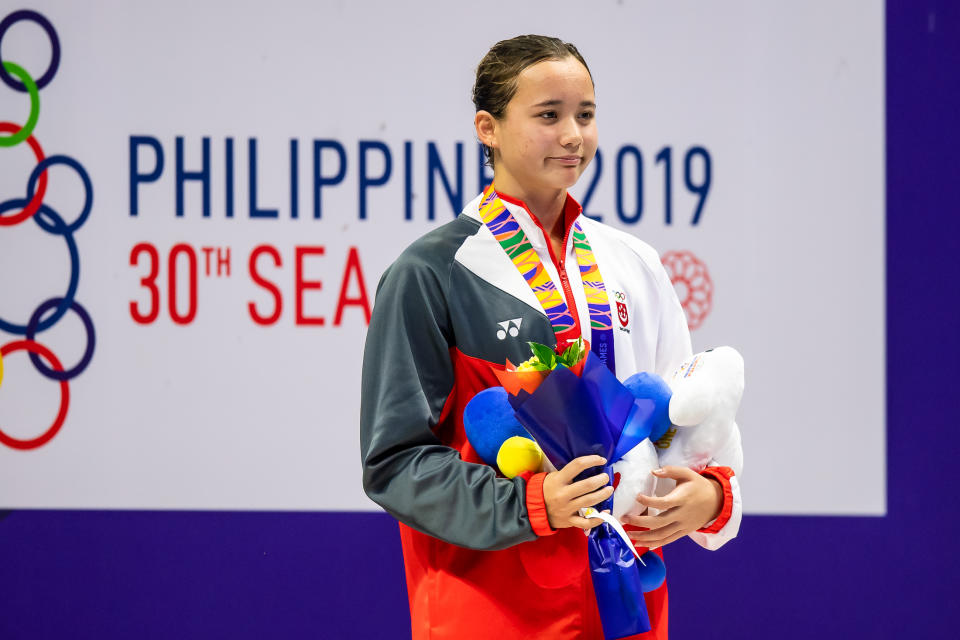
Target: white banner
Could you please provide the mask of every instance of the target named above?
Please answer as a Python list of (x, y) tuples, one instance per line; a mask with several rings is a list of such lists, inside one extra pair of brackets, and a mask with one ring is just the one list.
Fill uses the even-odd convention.
[[(597, 88), (600, 155), (573, 191), (588, 213), (640, 237), (660, 251), (689, 313), (695, 350), (729, 343), (746, 358), (746, 389), (739, 417), (745, 449), (744, 498), (747, 513), (880, 514), (885, 511), (883, 13), (882, 3), (783, 4), (758, 0), (722, 3), (488, 3), (461, 9), (453, 3), (216, 3), (34, 2), (26, 10), (0, 12), (0, 54), (6, 76), (0, 87), (0, 168), (0, 344), (4, 351), (0, 407), (0, 508), (375, 509), (361, 489), (358, 440), (360, 363), (367, 319), (380, 274), (411, 240), (453, 217), (486, 181), (472, 127), (472, 71), (491, 43), (523, 32), (553, 34), (575, 43), (590, 64)], [(31, 103), (39, 107), (31, 138), (10, 143), (31, 119)], [(34, 97), (16, 87), (24, 74), (39, 86)]]

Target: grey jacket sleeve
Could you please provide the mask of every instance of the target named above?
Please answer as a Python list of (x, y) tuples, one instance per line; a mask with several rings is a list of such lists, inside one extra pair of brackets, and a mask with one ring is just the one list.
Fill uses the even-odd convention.
[(368, 496), (400, 521), (420, 531), (456, 545), (476, 549), (500, 549), (535, 538), (527, 515), (525, 483), (520, 477), (510, 480), (497, 477), (493, 467), (462, 461), (458, 451), (442, 444), (432, 431), (454, 384), (454, 373), (449, 350), (455, 343), (446, 304), (450, 265), (432, 265), (409, 249), (389, 268), (380, 281), (366, 341), (363, 363), (361, 398), (361, 451), (364, 489)]

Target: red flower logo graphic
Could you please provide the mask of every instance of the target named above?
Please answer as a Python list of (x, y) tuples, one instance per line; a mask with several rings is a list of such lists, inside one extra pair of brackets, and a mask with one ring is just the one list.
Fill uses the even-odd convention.
[(664, 254), (661, 260), (677, 293), (679, 299), (687, 317), (689, 329), (694, 330), (700, 327), (712, 308), (713, 284), (705, 264), (690, 251), (671, 251)]

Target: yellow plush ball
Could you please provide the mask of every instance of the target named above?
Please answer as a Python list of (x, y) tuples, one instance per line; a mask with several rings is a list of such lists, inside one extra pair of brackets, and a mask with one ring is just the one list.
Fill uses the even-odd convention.
[(520, 436), (512, 436), (501, 445), (497, 455), (497, 465), (502, 473), (508, 478), (512, 478), (525, 471), (539, 471), (543, 458), (543, 453), (540, 447), (531, 439)]

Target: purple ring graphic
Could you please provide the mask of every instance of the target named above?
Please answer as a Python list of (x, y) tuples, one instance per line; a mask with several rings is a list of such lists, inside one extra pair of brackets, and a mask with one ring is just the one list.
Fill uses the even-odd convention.
[[(49, 166), (57, 164), (65, 164), (75, 170), (84, 184), (85, 194), (84, 206), (78, 218), (66, 227), (67, 231), (74, 232), (82, 226), (91, 212), (93, 197), (92, 183), (87, 172), (79, 162), (68, 156), (60, 154), (47, 157), (37, 164), (29, 176), (26, 199), (30, 201), (33, 197), (40, 177)], [(46, 221), (41, 217), (35, 215), (35, 221), (46, 231), (53, 234), (63, 234), (62, 230)]]
[[(43, 88), (51, 81), (59, 67), (61, 50), (57, 34), (51, 23), (42, 14), (29, 10), (18, 10), (7, 15), (0, 23), (0, 42), (8, 29), (17, 22), (27, 20), (37, 23), (46, 33), (51, 43), (52, 50), (50, 64), (42, 76), (36, 80), (38, 90)], [(24, 84), (10, 75), (2, 65), (2, 59), (0, 59), (0, 79), (8, 86), (20, 92), (26, 92), (27, 90)]]
[[(87, 346), (78, 364), (71, 369), (64, 371), (57, 371), (45, 365), (38, 355), (31, 352), (29, 356), (36, 369), (43, 375), (51, 379), (59, 381), (67, 381), (82, 373), (89, 364), (92, 358), (95, 346), (95, 333), (92, 321), (86, 310), (74, 300), (69, 302), (69, 308), (75, 311), (83, 323), (87, 336)], [(43, 313), (52, 308), (58, 307), (66, 298), (53, 297), (44, 302), (33, 312), (26, 329), (26, 339), (33, 341)]]
[[(79, 276), (79, 256), (76, 244), (72, 232), (68, 229), (66, 224), (55, 210), (47, 204), (42, 204), (37, 212), (33, 217), (35, 221), (41, 216), (49, 216), (53, 222), (54, 234), (63, 236), (67, 245), (70, 257), (71, 271), (70, 280), (66, 294), (64, 298), (53, 315), (40, 322), (38, 329), (41, 333), (57, 322), (66, 312), (70, 306), (68, 301), (72, 302), (76, 292)], [(12, 334), (25, 335), (26, 326), (12, 323), (0, 318), (0, 329)], [(11, 207), (21, 207), (28, 203), (26, 199), (18, 201), (9, 201)]]

